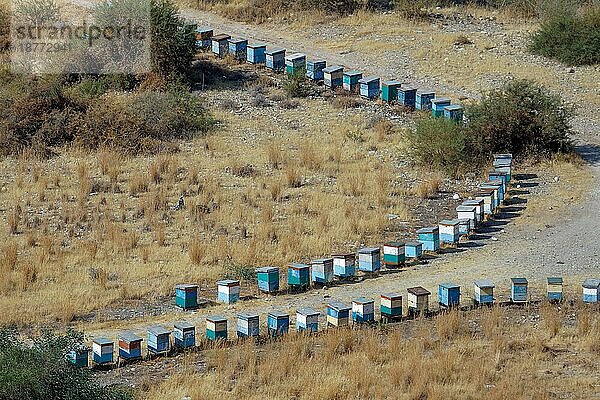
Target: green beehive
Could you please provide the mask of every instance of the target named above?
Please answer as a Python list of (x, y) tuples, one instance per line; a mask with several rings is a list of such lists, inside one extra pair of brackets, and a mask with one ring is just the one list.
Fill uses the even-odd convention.
[(402, 83), (396, 80), (387, 81), (382, 83), (381, 94), (381, 99), (386, 102), (396, 101), (398, 98), (398, 90)]

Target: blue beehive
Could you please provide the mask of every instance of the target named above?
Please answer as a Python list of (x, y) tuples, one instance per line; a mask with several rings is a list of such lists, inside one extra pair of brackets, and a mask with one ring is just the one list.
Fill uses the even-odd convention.
[(248, 41), (245, 39), (229, 39), (229, 46), (228, 48), (229, 54), (239, 61), (245, 61), (247, 57), (247, 47)]
[(106, 338), (97, 338), (92, 340), (92, 360), (95, 364), (102, 365), (108, 364), (113, 362), (114, 343), (110, 340)]
[(438, 296), (439, 294), (439, 304), (444, 307), (448, 308), (458, 306), (460, 305), (460, 286), (452, 283), (441, 283), (439, 286)]
[(310, 308), (305, 308), (297, 310), (296, 321), (296, 327), (297, 331), (302, 332), (300, 331), (317, 332), (318, 330), (318, 320), (320, 313)]
[(203, 49), (210, 49), (211, 45), (211, 41), (213, 34), (213, 29), (206, 27), (198, 27), (196, 30), (196, 47)]
[(528, 292), (527, 294), (528, 286), (528, 282), (526, 278), (511, 278), (511, 301), (514, 303), (522, 303), (527, 302), (528, 298)]
[(513, 154), (494, 154), (493, 157), (494, 157), (493, 166), (497, 171), (506, 172), (508, 181), (510, 183), (511, 179), (512, 155)]
[(452, 220), (444, 220), (440, 221), (439, 226), (439, 239), (440, 243), (450, 244), (453, 245), (458, 243), (460, 235), (459, 226), (459, 221), (454, 219)]
[(445, 107), (450, 105), (451, 104), (451, 100), (449, 98), (445, 97), (437, 97), (431, 100), (431, 104), (432, 108), (431, 109), (433, 118), (434, 117), (442, 117), (444, 114), (444, 109)]
[(306, 67), (306, 56), (301, 53), (295, 53), (285, 57), (286, 75), (293, 75), (297, 74), (304, 75)]
[(237, 337), (259, 337), (259, 314), (245, 312), (238, 314), (237, 325)]
[(358, 251), (359, 265), (358, 267), (360, 271), (371, 272), (375, 272), (381, 269), (380, 248), (363, 248)]
[(488, 185), (486, 182), (479, 186), (479, 192), (483, 192), (487, 191), (491, 192), (490, 195), (491, 198), (490, 203), (491, 204), (490, 211), (491, 214), (495, 213), (497, 209), (500, 204), (500, 196), (499, 198), (501, 184), (497, 181), (494, 182), (498, 182), (498, 185)]
[(583, 285), (583, 301), (586, 303), (595, 303), (599, 302), (600, 298), (600, 279), (589, 278), (584, 281)]
[(462, 236), (468, 236), (470, 232), (471, 228), (471, 220), (467, 218), (458, 218), (456, 219), (459, 223), (459, 235)]
[(247, 47), (246, 61), (252, 64), (266, 64), (266, 45), (262, 44), (248, 44)]
[(477, 210), (476, 206), (472, 205), (467, 205), (463, 204), (456, 207), (457, 219), (465, 219), (469, 220), (468, 231), (475, 229), (478, 219)]
[(399, 294), (393, 293), (381, 294), (380, 305), (380, 312), (382, 317), (389, 318), (398, 318), (402, 316), (402, 296)]
[(324, 85), (329, 88), (341, 87), (343, 83), (343, 72), (344, 68), (338, 65), (334, 65), (323, 69), (323, 73)]
[(508, 188), (508, 174), (505, 172), (495, 170), (488, 172), (488, 177), (490, 181), (498, 180), (502, 182), (503, 183), (503, 187), (504, 193), (506, 193)]
[(558, 302), (562, 301), (563, 297), (563, 281), (562, 277), (547, 277), (547, 297), (550, 302)]
[(417, 89), (410, 86), (401, 86), (398, 90), (398, 100), (399, 104), (408, 107), (416, 108), (416, 99)]
[(217, 301), (227, 304), (232, 304), (238, 301), (240, 297), (240, 280), (228, 280), (222, 280), (217, 282), (217, 288), (218, 292)]
[(419, 242), (408, 242), (406, 243), (405, 244), (405, 257), (408, 258), (420, 258), (422, 255), (423, 247), (423, 243)]
[(374, 321), (374, 301), (372, 300), (361, 297), (352, 301), (352, 318), (353, 322), (357, 323), (361, 323), (370, 322)]
[(489, 280), (476, 280), (474, 283), (474, 303), (477, 305), (489, 305), (493, 304), (494, 300), (493, 294), (495, 285)]
[(212, 52), (221, 58), (225, 56), (228, 52), (229, 47), (228, 40), (232, 37), (229, 35), (222, 34), (211, 37), (212, 48)]
[(398, 90), (401, 86), (401, 82), (396, 80), (391, 80), (389, 81), (384, 81), (381, 86), (381, 99), (386, 102), (396, 101), (398, 98)]
[(198, 307), (197, 296), (198, 285), (192, 284), (180, 284), (175, 287), (176, 305), (184, 310), (196, 308)]
[(333, 273), (333, 258), (322, 258), (311, 261), (312, 278), (312, 282), (320, 284), (327, 284), (333, 281), (334, 274)]
[(360, 86), (359, 82), (362, 78), (362, 73), (358, 71), (345, 71), (343, 75), (343, 89), (349, 91), (354, 92), (358, 92)]
[(417, 230), (418, 237), (418, 241), (423, 244), (423, 251), (430, 251), (434, 252), (439, 250), (440, 246), (440, 242), (439, 229), (438, 227), (425, 227)]
[(288, 266), (288, 286), (295, 289), (304, 289), (310, 287), (310, 267), (307, 265), (299, 263), (293, 263)]
[(323, 71), (326, 67), (326, 60), (308, 60), (306, 64), (306, 75), (308, 79), (315, 81), (321, 81), (324, 79), (324, 75)]
[(423, 111), (430, 111), (432, 107), (431, 102), (435, 97), (435, 92), (431, 91), (419, 91), (419, 89), (416, 93), (416, 102), (415, 109)]
[(343, 326), (347, 326), (349, 323), (349, 319), (351, 307), (340, 302), (330, 302), (327, 307), (327, 325), (335, 327)]
[(380, 87), (380, 80), (378, 77), (370, 76), (363, 78), (359, 79), (359, 90), (360, 96), (365, 98), (372, 99), (379, 97)]
[(483, 183), (480, 187), (483, 188), (497, 188), (496, 203), (495, 202), (496, 207), (503, 203), (504, 199), (504, 186), (501, 180), (491, 180)]
[(405, 260), (405, 242), (400, 242), (395, 241), (384, 244), (383, 249), (383, 263), (388, 267), (396, 268), (404, 264)]
[(258, 286), (259, 290), (268, 293), (273, 293), (279, 291), (279, 268), (275, 267), (262, 267), (256, 269)]
[(143, 340), (142, 338), (132, 332), (124, 332), (119, 336), (118, 341), (119, 353), (119, 357), (125, 361), (138, 360), (142, 358), (142, 353), (141, 344)]
[(495, 195), (498, 191), (496, 189), (492, 189), (480, 188), (479, 190), (473, 193), (473, 197), (477, 200), (483, 201), (483, 205), (484, 215), (493, 215), (495, 208)]
[(286, 50), (281, 48), (269, 50), (266, 53), (266, 67), (274, 71), (282, 71), (285, 67), (285, 58)]
[(287, 333), (289, 329), (289, 314), (279, 311), (273, 311), (268, 313), (268, 332), (269, 336), (274, 337), (280, 336)]
[(349, 253), (345, 254), (339, 254), (333, 255), (333, 266), (334, 270), (333, 272), (335, 277), (343, 278), (347, 278), (355, 276), (355, 254)]
[(195, 347), (195, 341), (196, 337), (195, 326), (189, 322), (183, 321), (179, 321), (174, 323), (174, 331), (173, 329), (174, 343), (175, 347), (182, 349), (186, 349)]
[(83, 345), (79, 345), (68, 353), (66, 356), (67, 359), (70, 364), (76, 367), (88, 367), (89, 363), (88, 362), (90, 349)]
[(464, 108), (460, 105), (448, 105), (443, 108), (443, 114), (446, 119), (449, 119), (454, 121), (458, 123), (461, 123), (463, 119)]
[(150, 353), (156, 354), (160, 354), (169, 353), (171, 344), (170, 339), (171, 331), (161, 326), (152, 326), (147, 329), (148, 339), (147, 346)]
[(206, 317), (206, 336), (208, 340), (215, 341), (221, 339), (226, 340), (228, 335), (227, 334), (227, 318), (220, 316), (215, 315)]
[(473, 228), (475, 228), (478, 224), (484, 220), (484, 200), (482, 199), (471, 199), (463, 201), (462, 205), (465, 206), (471, 206), (475, 207), (475, 224)]

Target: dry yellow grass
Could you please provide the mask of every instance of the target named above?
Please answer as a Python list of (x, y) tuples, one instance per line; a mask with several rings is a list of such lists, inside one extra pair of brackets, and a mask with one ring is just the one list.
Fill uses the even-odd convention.
[(351, 399), (360, 398), (383, 399), (433, 399), (466, 398), (513, 399), (588, 398), (597, 394), (598, 371), (595, 367), (596, 352), (600, 343), (600, 318), (591, 308), (549, 307), (541, 310), (541, 324), (535, 321), (536, 310), (519, 311), (496, 308), (468, 313), (452, 312), (436, 317), (433, 321), (421, 320), (399, 324), (389, 329), (348, 329), (328, 330), (318, 336), (290, 335), (280, 341), (258, 346), (250, 342), (230, 349), (217, 348), (203, 352), (207, 368), (199, 373), (194, 363), (184, 361), (180, 371), (163, 382), (146, 386), (142, 398), (156, 400), (190, 397), (194, 399), (223, 399), (227, 398), (252, 399)]

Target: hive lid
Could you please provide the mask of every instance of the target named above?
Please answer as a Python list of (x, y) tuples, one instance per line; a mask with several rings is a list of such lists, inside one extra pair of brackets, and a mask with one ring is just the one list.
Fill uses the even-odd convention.
[(473, 283), (478, 287), (481, 288), (494, 288), (495, 286), (491, 280), (485, 279), (481, 279), (483, 280), (477, 280)]
[(189, 329), (194, 328), (194, 325), (186, 321), (178, 321), (174, 323), (174, 327), (181, 330)]
[(458, 218), (455, 220), (459, 222), (459, 224), (468, 224), (470, 223), (470, 219), (468, 218)]
[(254, 312), (242, 312), (237, 314), (238, 318), (245, 319), (257, 319), (259, 318), (259, 314)]
[(585, 288), (594, 289), (600, 287), (600, 279), (593, 278), (589, 278), (585, 280), (582, 286)]
[(287, 56), (286, 59), (290, 60), (302, 58), (306, 58), (306, 55), (302, 53), (294, 53), (292, 54)]
[(444, 219), (446, 220), (442, 220), (438, 223), (441, 225), (454, 226), (459, 224), (459, 222), (455, 219), (450, 219), (452, 220)]
[(309, 64), (313, 64), (326, 63), (326, 61), (322, 59), (311, 59), (307, 60), (308, 65)]
[(384, 244), (384, 246), (397, 247), (403, 247), (405, 246), (405, 242), (396, 241), (392, 241)]
[(390, 86), (399, 86), (403, 83), (401, 81), (397, 80), (391, 80), (383, 82), (383, 85)]
[(335, 302), (330, 302), (328, 305), (328, 307), (334, 309), (338, 311), (350, 310), (351, 308), (351, 307), (341, 302), (333, 301)]
[(301, 263), (292, 263), (288, 266), (294, 269), (304, 269), (309, 268), (309, 266), (305, 264)]
[(113, 341), (112, 341), (107, 338), (103, 337), (98, 337), (100, 338), (95, 338), (93, 339), (93, 343), (95, 343), (101, 346), (105, 345), (109, 345), (113, 344)]
[(422, 247), (422, 243), (417, 241), (410, 241), (405, 243), (405, 246), (414, 247)]
[(513, 155), (510, 153), (495, 153), (497, 154), (493, 154), (494, 159), (511, 159), (512, 161)]
[(379, 81), (379, 78), (374, 76), (368, 76), (359, 80), (359, 83), (371, 83), (377, 81)]
[(246, 47), (253, 48), (266, 48), (266, 45), (264, 44), (250, 44)]
[(431, 95), (435, 95), (435, 92), (430, 90), (417, 90), (417, 94), (421, 96)]
[(365, 305), (364, 304), (374, 303), (374, 300), (369, 299), (362, 297), (358, 298), (353, 300), (352, 299), (353, 303), (361, 304)]
[(528, 282), (526, 278), (521, 277), (517, 277), (515, 278), (511, 278), (511, 281), (515, 284), (527, 284)]
[(508, 174), (508, 172), (504, 171), (493, 170), (488, 173), (488, 176), (507, 176)]
[(217, 285), (220, 286), (236, 286), (240, 284), (240, 281), (238, 280), (227, 279), (223, 280), (217, 281)]
[(279, 269), (278, 267), (268, 266), (266, 267), (260, 267), (255, 269), (255, 272), (258, 273), (266, 273), (278, 271)]
[(456, 207), (456, 211), (459, 212), (473, 212), (476, 210), (476, 206), (472, 205), (464, 205), (464, 202), (463, 205), (460, 205)]
[(229, 42), (235, 44), (246, 43), (248, 42), (247, 39), (237, 38), (232, 38), (234, 39), (230, 39)]
[(273, 54), (282, 53), (286, 52), (286, 49), (282, 48), (273, 48), (275, 49), (268, 50), (267, 49), (266, 54), (273, 55)]
[(460, 285), (452, 283), (446, 282), (442, 283), (440, 283), (439, 286), (445, 288), (449, 289), (453, 289), (460, 288)]
[(439, 227), (435, 226), (437, 227), (424, 227), (417, 230), (417, 233), (420, 234), (425, 234), (434, 233), (439, 231)]
[(344, 74), (344, 75), (349, 76), (356, 76), (361, 75), (363, 74), (359, 71), (353, 70), (349, 71), (345, 71)]
[(297, 310), (297, 313), (307, 316), (321, 315), (320, 314), (320, 313), (311, 308), (303, 308)]
[(562, 284), (563, 282), (563, 278), (561, 277), (548, 277), (547, 279), (547, 283), (550, 284)]
[(172, 332), (171, 331), (162, 326), (156, 325), (158, 326), (152, 326), (147, 328), (147, 331), (157, 336), (162, 335), (170, 334)]
[(420, 286), (416, 287), (408, 288), (407, 291), (412, 294), (418, 296), (426, 295), (430, 295), (431, 293), (427, 290), (424, 288)]
[(469, 199), (464, 201), (463, 201), (462, 205), (470, 205), (479, 206), (483, 203), (483, 199)]
[(282, 311), (276, 310), (269, 312), (268, 315), (277, 318), (282, 318), (289, 317), (289, 314)]
[(337, 254), (333, 254), (332, 257), (335, 258), (355, 258), (355, 254), (353, 253), (339, 253)]
[(375, 253), (380, 251), (381, 250), (377, 247), (367, 247), (365, 248), (359, 249), (358, 252), (360, 254), (370, 254)]
[(411, 85), (411, 84), (402, 84), (400, 88), (398, 90), (403, 92), (408, 91), (414, 91), (418, 90)]
[(182, 290), (189, 289), (197, 289), (199, 286), (196, 284), (179, 284), (174, 287), (177, 289), (184, 289)]
[(136, 342), (141, 342), (143, 339), (134, 333), (130, 331), (125, 331), (127, 332), (122, 332), (119, 336), (119, 340), (129, 343)]
[(320, 264), (331, 263), (333, 262), (333, 258), (320, 258), (311, 261), (311, 264)]
[(224, 317), (219, 315), (210, 315), (212, 316), (207, 316), (206, 319), (207, 321), (214, 322), (214, 323), (227, 321), (228, 320)]
[(334, 66), (330, 66), (324, 69), (323, 70), (324, 73), (329, 73), (341, 71), (343, 70), (343, 66), (337, 65), (332, 65)]
[(220, 34), (212, 37), (211, 40), (215, 41), (219, 41), (228, 40), (232, 37), (231, 36), (226, 34)]
[(380, 297), (392, 300), (393, 299), (401, 299), (402, 297), (402, 295), (398, 293), (385, 293), (380, 295), (382, 296)]
[(462, 110), (463, 108), (463, 106), (455, 104), (453, 105), (449, 105), (443, 108), (446, 110), (451, 111), (455, 111)]
[(432, 103), (443, 103), (450, 102), (451, 100), (450, 98), (446, 97), (437, 97), (431, 100)]
[(209, 27), (197, 27), (196, 30), (197, 34), (198, 33), (210, 32), (214, 30), (213, 29)]
[(496, 167), (510, 167), (512, 164), (512, 159), (498, 159), (493, 161), (493, 166)]

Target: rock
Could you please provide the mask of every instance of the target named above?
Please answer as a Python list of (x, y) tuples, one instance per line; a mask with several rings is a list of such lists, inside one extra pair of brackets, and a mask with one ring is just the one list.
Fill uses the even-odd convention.
[(557, 176), (554, 177), (554, 182), (558, 182), (560, 178)]
[(453, 196), (453, 200), (460, 200), (460, 195), (455, 193)]
[(498, 238), (497, 238), (493, 236), (492, 238), (491, 236), (491, 240), (494, 241), (498, 241)]
[(518, 189), (522, 188), (521, 187), (521, 185), (519, 184), (515, 187)]
[(566, 71), (568, 73), (575, 73), (575, 69), (573, 68), (567, 68)]
[(394, 220), (399, 218), (399, 216), (395, 214), (387, 214), (388, 221), (389, 220)]

